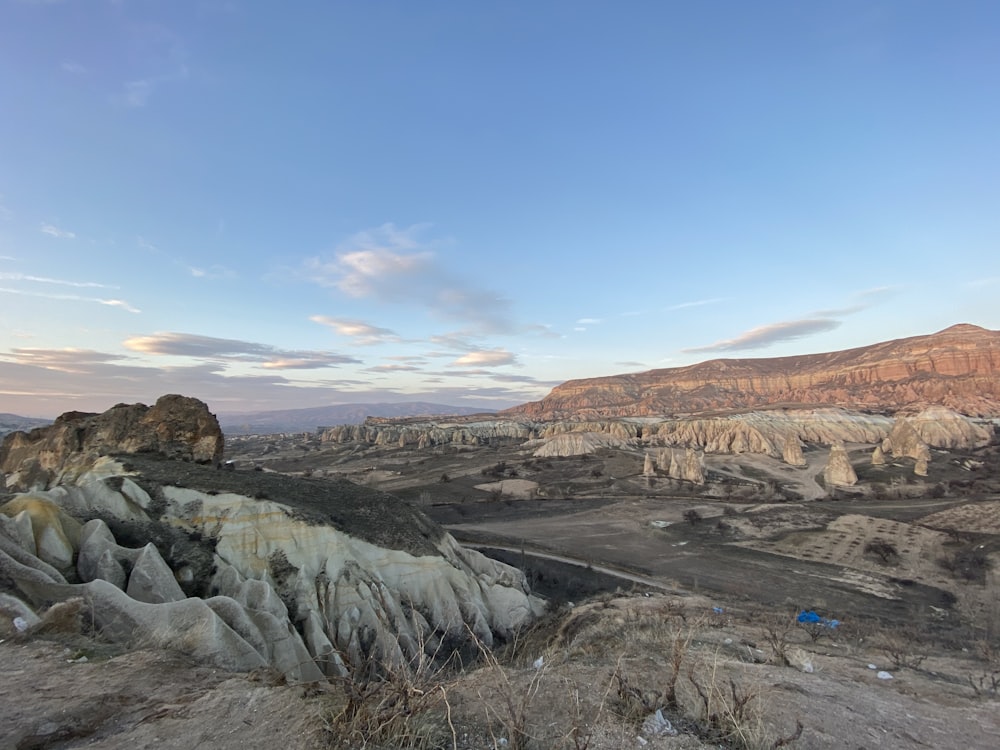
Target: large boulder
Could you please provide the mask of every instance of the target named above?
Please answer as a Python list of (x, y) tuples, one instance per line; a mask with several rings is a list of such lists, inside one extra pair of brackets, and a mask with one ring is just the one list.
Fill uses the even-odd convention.
[(201, 463), (218, 462), (223, 456), (224, 440), (218, 421), (205, 404), (197, 399), (176, 395), (162, 396), (152, 408), (142, 404), (118, 404), (102, 414), (69, 412), (62, 415), (51, 425), (26, 432), (15, 432), (6, 436), (0, 446), (0, 472), (8, 473), (7, 486), (13, 489), (47, 488), (65, 479), (74, 479), (93, 466), (95, 458), (103, 455), (149, 453)]

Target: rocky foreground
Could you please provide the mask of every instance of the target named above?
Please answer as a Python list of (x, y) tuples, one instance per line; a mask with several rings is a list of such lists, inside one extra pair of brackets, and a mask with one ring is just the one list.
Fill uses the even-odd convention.
[(530, 595), (521, 572), (462, 547), (422, 514), (393, 497), (346, 482), (323, 482), (228, 470), (220, 463), (223, 436), (204, 403), (169, 395), (152, 407), (120, 405), (101, 415), (64, 415), (50, 427), (8, 436), (0, 452), (7, 488), (17, 493), (0, 508), (0, 614), (22, 631), (46, 627), (45, 618), (85, 618), (102, 637), (113, 642), (169, 648), (230, 671), (272, 667), (295, 683), (408, 665), (433, 653), (448, 653), (465, 642), (491, 648), (496, 639), (506, 640), (541, 612), (541, 602)]

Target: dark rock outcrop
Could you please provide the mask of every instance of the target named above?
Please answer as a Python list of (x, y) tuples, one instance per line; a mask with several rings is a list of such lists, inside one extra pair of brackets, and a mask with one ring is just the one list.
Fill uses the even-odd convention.
[(177, 395), (164, 395), (151, 407), (141, 404), (118, 404), (102, 414), (69, 412), (62, 415), (51, 425), (26, 432), (15, 432), (6, 436), (0, 448), (0, 470), (8, 475), (7, 486), (21, 489), (52, 486), (68, 473), (71, 477), (78, 468), (91, 466), (94, 458), (101, 455), (151, 453), (171, 458), (202, 463), (218, 462), (223, 456), (224, 438), (216, 418), (199, 399)]

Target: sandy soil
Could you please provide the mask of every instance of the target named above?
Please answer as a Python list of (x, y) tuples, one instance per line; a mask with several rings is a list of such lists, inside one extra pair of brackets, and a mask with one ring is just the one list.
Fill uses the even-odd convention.
[(21, 641), (8, 639), (0, 644), (0, 661), (3, 670), (0, 686), (0, 750), (94, 747), (109, 750), (144, 748), (187, 750), (198, 747), (233, 750), (261, 747), (281, 747), (290, 750), (316, 749), (319, 733), (313, 707), (304, 700), (302, 687), (273, 686), (267, 674), (231, 674), (198, 665), (176, 654), (141, 650), (119, 655), (102, 654), (99, 645), (81, 638), (70, 644), (41, 640)]

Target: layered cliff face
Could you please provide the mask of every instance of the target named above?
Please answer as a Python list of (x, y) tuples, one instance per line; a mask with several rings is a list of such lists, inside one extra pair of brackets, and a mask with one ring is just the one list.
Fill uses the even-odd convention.
[(653, 370), (641, 373), (569, 381), (555, 388), (545, 399), (502, 412), (502, 416), (549, 421), (585, 418), (689, 414), (712, 410), (744, 409), (781, 405), (834, 405), (857, 409), (895, 411), (940, 405), (969, 416), (1000, 417), (1000, 332), (962, 324), (931, 335), (913, 337), (832, 353), (777, 358), (712, 360), (688, 367)]
[(216, 418), (204, 403), (196, 399), (177, 395), (167, 395), (158, 399), (154, 406), (120, 404), (101, 414), (71, 412), (61, 415), (52, 425), (7, 435), (0, 446), (0, 472), (7, 474), (7, 487), (12, 488), (47, 487), (86, 471), (98, 456), (110, 454), (153, 453), (167, 457), (203, 463), (218, 462), (223, 456), (224, 438)]

